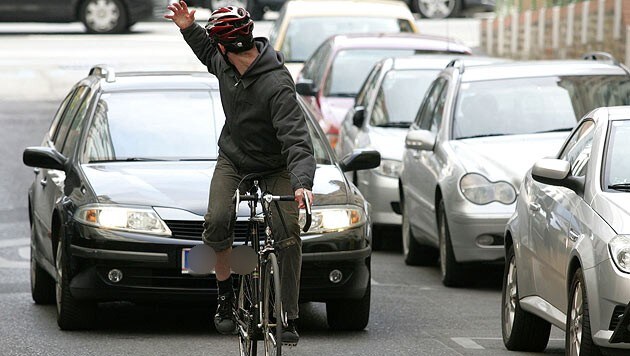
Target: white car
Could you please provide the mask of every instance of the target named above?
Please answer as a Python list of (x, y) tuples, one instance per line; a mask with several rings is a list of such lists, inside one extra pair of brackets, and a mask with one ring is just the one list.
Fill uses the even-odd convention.
[[(516, 205), (516, 211), (508, 222), (505, 235), (506, 263), (504, 278), (502, 313), (503, 340), (508, 349), (523, 351), (543, 351), (548, 343), (551, 324), (566, 331), (566, 355), (630, 354), (630, 200), (630, 106), (596, 109), (585, 116), (567, 139), (556, 158), (539, 160), (525, 176)], [(627, 96), (630, 91), (630, 80), (621, 85)]]

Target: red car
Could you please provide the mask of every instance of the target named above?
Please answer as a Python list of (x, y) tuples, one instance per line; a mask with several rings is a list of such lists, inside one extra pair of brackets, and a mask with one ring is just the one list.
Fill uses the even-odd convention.
[(413, 34), (399, 33), (401, 34), (361, 34), (339, 35), (333, 36), (324, 41), (307, 61), (298, 76), (296, 82), (297, 92), (304, 97), (313, 110), (320, 113), (319, 122), (333, 147), (336, 146), (340, 124), (347, 112), (353, 105), (357, 94), (373, 65), (380, 60), (387, 57), (409, 56), (417, 54), (454, 54), (471, 55), (471, 48), (446, 38)]

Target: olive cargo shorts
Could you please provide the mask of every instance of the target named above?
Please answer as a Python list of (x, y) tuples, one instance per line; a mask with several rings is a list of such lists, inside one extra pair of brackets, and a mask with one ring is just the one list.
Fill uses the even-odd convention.
[[(239, 183), (246, 173), (238, 171), (231, 161), (219, 153), (210, 188), (208, 210), (205, 215), (204, 229), (202, 237), (205, 244), (220, 252), (232, 246), (234, 237), (233, 232), (235, 220), (235, 207), (232, 199)], [(278, 202), (286, 227), (284, 228), (275, 204), (272, 204), (272, 221), (281, 278), (281, 289), (283, 305), (289, 319), (294, 319), (298, 317), (298, 302), (302, 255), (300, 235), (300, 228), (298, 222), (298, 208), (296, 202)], [(259, 182), (262, 190), (270, 192), (275, 195), (294, 195), (288, 171), (282, 171), (267, 176)], [(245, 180), (239, 188), (242, 195), (252, 186), (252, 181)]]

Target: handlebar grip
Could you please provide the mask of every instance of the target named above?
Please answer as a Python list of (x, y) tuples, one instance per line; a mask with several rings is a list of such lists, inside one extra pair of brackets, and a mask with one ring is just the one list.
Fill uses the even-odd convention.
[(279, 196), (278, 199), (280, 201), (293, 201), (295, 200), (295, 196), (293, 195), (281, 195), (283, 196)]
[(254, 195), (239, 195), (239, 200), (242, 201), (252, 201), (257, 199), (258, 198)]

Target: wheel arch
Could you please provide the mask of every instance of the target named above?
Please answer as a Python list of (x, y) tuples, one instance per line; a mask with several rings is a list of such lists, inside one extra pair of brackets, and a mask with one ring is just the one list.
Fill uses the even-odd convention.
[(435, 211), (436, 223), (440, 224), (439, 223), (439, 211), (438, 207), (441, 200), (442, 201), (443, 200), (443, 196), (441, 188), (438, 184), (435, 189), (435, 203), (434, 208), (435, 206)]
[(571, 285), (576, 271), (582, 267), (582, 264), (578, 256), (572, 256), (572, 257), (568, 265), (566, 283), (567, 281), (566, 289), (568, 298), (571, 292)]
[(507, 253), (509, 250), (513, 245), (513, 241), (512, 234), (510, 231), (511, 230), (506, 230), (504, 238), (505, 239), (504, 244), (505, 254), (507, 257)]
[(61, 230), (62, 225), (62, 221), (60, 212), (56, 208), (53, 212), (51, 223), (51, 233), (52, 255), (56, 262), (57, 254), (57, 247), (59, 243), (60, 238), (59, 234)]

